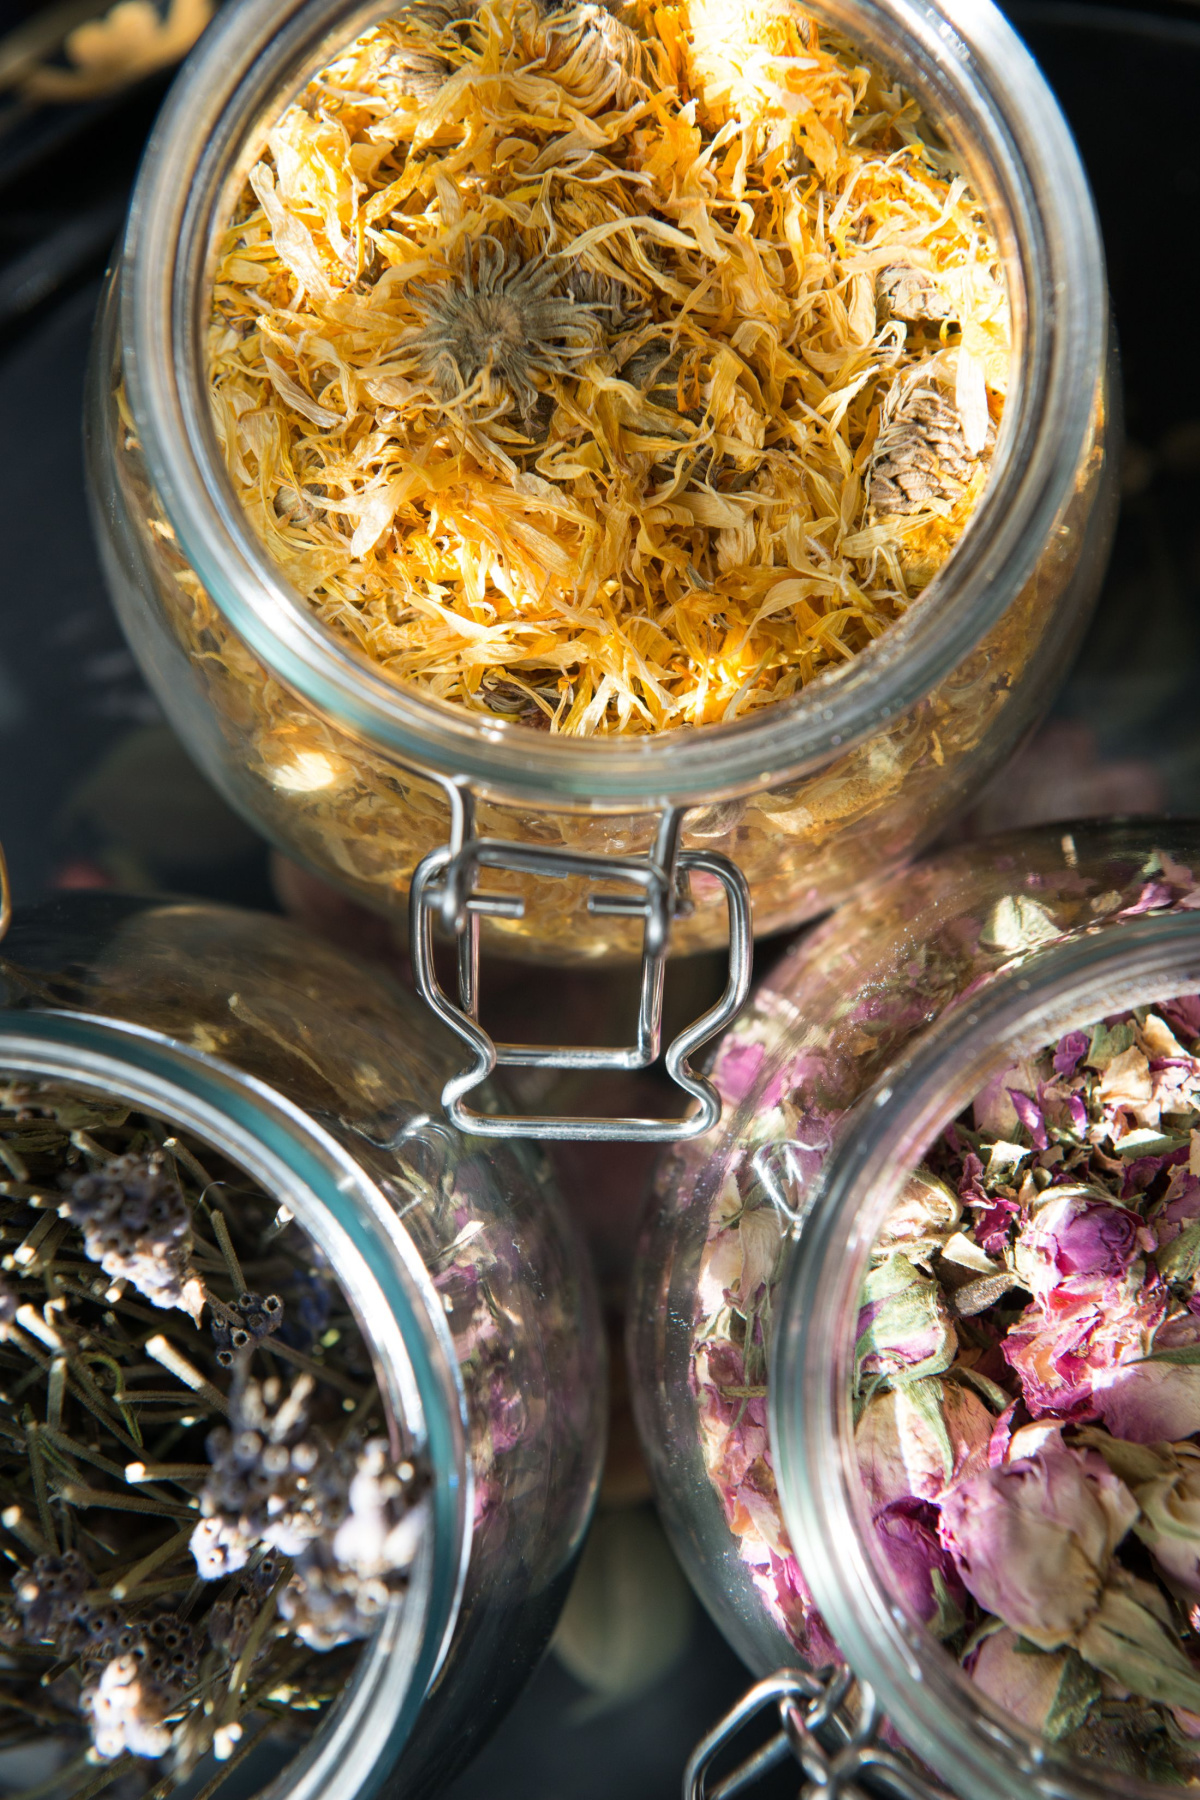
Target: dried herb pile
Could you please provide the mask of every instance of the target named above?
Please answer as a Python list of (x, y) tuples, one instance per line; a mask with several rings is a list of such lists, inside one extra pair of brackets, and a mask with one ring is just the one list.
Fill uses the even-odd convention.
[(10, 1577), (0, 1585), (0, 1752), (40, 1741), (70, 1748), (46, 1791), (80, 1800), (112, 1788), (161, 1800), (189, 1777), (206, 1800), (249, 1753), (272, 1737), (298, 1748), (351, 1675), (360, 1647), (404, 1585), (425, 1527), (425, 1473), (395, 1448), (369, 1354), (336, 1281), (290, 1214), (236, 1169), (160, 1120), (82, 1092), (37, 1083), (0, 1088), (0, 1546)]
[(1107, 1018), (1003, 1072), (946, 1133), (908, 1186), (878, 1243), (860, 1317), (858, 1456), (883, 1552), (910, 1605), (961, 1659), (981, 1688), (1026, 1723), (1079, 1755), (1174, 1786), (1200, 1782), (1200, 1047), (1200, 995)]
[(978, 206), (908, 96), (791, 0), (692, 0), (544, 8), (530, 0), (416, 0), (335, 57), (275, 124), (217, 249), (209, 355), (213, 414), (235, 488), (267, 550), (322, 620), (400, 681), (467, 708), (574, 735), (643, 732), (729, 720), (788, 695), (858, 653), (901, 614), (949, 554), (985, 484), (1009, 367), (1008, 305), (998, 250)]

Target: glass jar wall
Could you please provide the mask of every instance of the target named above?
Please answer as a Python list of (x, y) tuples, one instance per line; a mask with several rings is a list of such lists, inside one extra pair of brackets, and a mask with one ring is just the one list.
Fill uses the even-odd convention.
[[(729, 1105), (723, 1128), (668, 1158), (641, 1244), (631, 1306), (630, 1358), (640, 1434), (673, 1539), (698, 1591), (736, 1648), (758, 1673), (801, 1661), (816, 1669), (842, 1658), (877, 1694), (896, 1732), (945, 1783), (970, 1796), (1148, 1794), (1171, 1791), (1162, 1756), (1137, 1757), (1115, 1729), (1101, 1760), (1064, 1726), (1043, 1736), (1015, 1701), (1010, 1712), (986, 1697), (918, 1613), (902, 1556), (885, 1555), (865, 1486), (854, 1399), (864, 1341), (864, 1286), (884, 1221), (902, 1193), (916, 1220), (945, 1199), (948, 1231), (969, 1209), (934, 1178), (917, 1194), (911, 1182), (946, 1128), (1035, 1054), (1086, 1027), (1198, 991), (1200, 830), (1166, 823), (1044, 829), (945, 854), (874, 886), (786, 958), (721, 1047), (715, 1077)], [(981, 1377), (978, 1390), (947, 1380), (941, 1413), (952, 1446), (966, 1440), (962, 1412), (979, 1407), (985, 1467), (1005, 1464), (1005, 1394)], [(1150, 1327), (1118, 1351), (1131, 1366), (1156, 1347)], [(1119, 1712), (1131, 1689), (1107, 1678), (1093, 1697)], [(1035, 1644), (1020, 1642), (1015, 1671), (1029, 1680)], [(1186, 1748), (1186, 1731), (1159, 1721), (1155, 1730)], [(1018, 1534), (1004, 1553), (1015, 1570), (1026, 1550)], [(1164, 1166), (1187, 1154), (1154, 1139)], [(969, 1665), (988, 1633), (983, 1629), (962, 1654)], [(918, 1505), (904, 1522), (919, 1534), (925, 1517)], [(1010, 1428), (1025, 1420), (1019, 1393)], [(1150, 1279), (1161, 1284), (1145, 1239)], [(1077, 1405), (1082, 1424), (1098, 1415)]]
[[(275, 115), (314, 69), (379, 10), (321, 0), (280, 8), (263, 0), (221, 15), (179, 82), (152, 139), (96, 342), (87, 430), (95, 516), (109, 580), (132, 647), (181, 736), (226, 795), (281, 847), (375, 906), (400, 903), (417, 860), (449, 839), (448, 784), (464, 779), (479, 797), (478, 831), (514, 843), (615, 855), (648, 854), (663, 805), (688, 807), (683, 845), (729, 853), (748, 876), (760, 932), (811, 917), (930, 837), (995, 768), (1046, 704), (1083, 623), (1103, 565), (1113, 508), (1104, 457), (1112, 429), (1103, 266), (1091, 200), (1064, 123), (1036, 69), (998, 13), (985, 3), (955, 10), (953, 27), (930, 0), (832, 0), (813, 9), (821, 21), (847, 33), (918, 96), (987, 208), (1004, 253), (1014, 325), (1014, 372), (990, 484), (963, 541), (915, 607), (836, 673), (745, 721), (622, 740), (560, 738), (459, 711), (402, 688), (319, 625), (264, 553), (224, 477), (207, 401), (203, 360), (213, 235)], [(570, 958), (636, 951), (640, 926), (587, 912), (588, 882), (568, 876), (539, 907), (531, 875), (504, 872), (493, 880), (530, 896), (524, 917), (488, 920), (512, 950)], [(694, 908), (676, 924), (678, 945), (696, 949), (723, 941), (727, 920), (719, 882), (702, 873), (692, 881)]]
[(538, 1158), (521, 1147), (468, 1141), (440, 1122), (436, 1099), (449, 1062), (444, 1042), (400, 989), (282, 922), (217, 906), (76, 895), (18, 914), (0, 952), (0, 1085), (35, 1107), (40, 1083), (144, 1110), (242, 1171), (294, 1217), (353, 1309), (399, 1438), (428, 1470), (431, 1520), (406, 1593), (365, 1645), (347, 1688), (300, 1752), (261, 1753), (235, 1780), (275, 1794), (353, 1797), (392, 1780), (406, 1794), (439, 1793), (513, 1701), (553, 1631), (593, 1503), (603, 1442), (603, 1354), (594, 1292), (577, 1244)]

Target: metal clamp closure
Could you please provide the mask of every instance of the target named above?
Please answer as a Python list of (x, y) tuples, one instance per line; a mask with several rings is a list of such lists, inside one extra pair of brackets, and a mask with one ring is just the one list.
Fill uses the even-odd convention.
[[(696, 1748), (688, 1764), (683, 1783), (683, 1800), (731, 1800), (791, 1756), (801, 1765), (805, 1778), (798, 1800), (868, 1800), (868, 1792), (898, 1800), (952, 1800), (947, 1793), (878, 1741), (882, 1720), (875, 1697), (862, 1683), (855, 1688), (851, 1671), (843, 1664), (817, 1674), (796, 1668), (784, 1668), (753, 1686)], [(709, 1778), (717, 1758), (759, 1714), (777, 1709), (781, 1730), (724, 1777), (709, 1786)]]
[[(648, 856), (618, 857), (482, 838), (475, 835), (473, 797), (464, 782), (451, 786), (451, 843), (427, 855), (414, 872), (410, 896), (411, 952), (415, 983), (423, 998), (472, 1051), (473, 1065), (446, 1084), (442, 1098), (448, 1117), (462, 1130), (486, 1136), (585, 1140), (667, 1142), (699, 1136), (719, 1120), (722, 1102), (713, 1084), (690, 1068), (689, 1057), (738, 1013), (748, 994), (752, 962), (749, 890), (743, 875), (729, 859), (715, 852), (683, 852), (679, 848), (683, 811), (666, 808)], [(595, 916), (627, 916), (643, 920), (643, 941), (636, 1039), (632, 1045), (616, 1048), (564, 1045), (535, 1046), (494, 1042), (479, 1022), (479, 924), (482, 917), (521, 918), (526, 903), (518, 896), (478, 891), (478, 877), (485, 870), (604, 883), (605, 890), (589, 895), (588, 911)], [(686, 1119), (559, 1117), (484, 1113), (466, 1106), (463, 1099), (499, 1066), (631, 1071), (649, 1067), (660, 1055), (664, 975), (672, 922), (691, 908), (688, 877), (703, 870), (722, 884), (729, 917), (729, 976), (720, 1001), (672, 1042), (664, 1057), (668, 1076), (696, 1103)], [(437, 919), (456, 940), (458, 950), (458, 1005), (451, 1000), (437, 979), (433, 956), (433, 925)], [(637, 889), (632, 895), (606, 891), (616, 881)]]

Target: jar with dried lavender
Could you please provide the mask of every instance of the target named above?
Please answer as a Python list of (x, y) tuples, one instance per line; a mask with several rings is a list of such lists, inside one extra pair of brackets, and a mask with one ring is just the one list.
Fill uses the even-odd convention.
[(516, 1147), (482, 1148), (430, 1118), (448, 1049), (400, 989), (278, 920), (209, 906), (83, 895), (18, 914), (0, 952), (0, 1433), (0, 1786), (70, 1800), (105, 1794), (357, 1796), (394, 1777), (406, 1795), (438, 1793), (514, 1698), (552, 1631), (594, 1498), (602, 1436), (603, 1360), (594, 1296), (574, 1238), (539, 1162)]
[[(280, 845), (372, 904), (399, 904), (421, 860), (445, 847), (460, 900), (486, 866), (485, 928), (513, 949), (567, 958), (638, 952), (646, 907), (590, 905), (598, 880), (651, 881), (684, 949), (723, 941), (729, 858), (744, 872), (761, 931), (812, 916), (934, 832), (999, 762), (1047, 700), (1094, 594), (1109, 529), (1106, 290), (1094, 214), (1074, 148), (1044, 82), (1000, 15), (984, 3), (948, 17), (932, 0), (740, 0), (734, 5), (405, 4), (384, 20), (358, 5), (251, 2), (222, 15), (177, 86), (152, 142), (96, 345), (88, 425), (96, 519), (111, 584), (133, 647), (187, 743), (225, 792)], [(679, 855), (699, 854), (686, 896), (673, 880)], [(447, 923), (473, 929), (466, 905), (446, 902)]]
[(1200, 1658), (1195, 1477), (1200, 1431), (1197, 1268), (1200, 1263), (1200, 830), (1191, 825), (1052, 828), (945, 854), (878, 884), (791, 954), (722, 1045), (715, 1076), (733, 1115), (719, 1133), (671, 1157), (641, 1246), (631, 1348), (639, 1422), (663, 1506), (697, 1587), (736, 1646), (759, 1672), (792, 1666), (762, 1693), (795, 1713), (822, 1708), (820, 1671), (837, 1670), (825, 1755), (835, 1754), (855, 1724), (850, 1675), (890, 1722), (855, 1748), (904, 1794), (928, 1796), (932, 1775), (974, 1797), (1150, 1795), (1200, 1782)]

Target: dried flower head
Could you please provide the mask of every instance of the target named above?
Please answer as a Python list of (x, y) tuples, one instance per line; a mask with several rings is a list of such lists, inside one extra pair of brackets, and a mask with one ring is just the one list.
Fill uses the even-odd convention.
[(231, 1307), (211, 1307), (211, 1332), (217, 1348), (217, 1360), (225, 1367), (232, 1367), (237, 1355), (246, 1351), (276, 1332), (284, 1322), (284, 1305), (279, 1296), (242, 1293)]
[(626, 109), (648, 94), (652, 71), (647, 45), (627, 26), (602, 5), (589, 3), (551, 14), (547, 22), (542, 64), (588, 113), (595, 114), (613, 104)]
[(416, 287), (409, 296), (425, 323), (408, 341), (407, 349), (443, 398), (450, 399), (479, 383), (485, 401), (493, 401), (496, 380), (506, 387), (526, 421), (531, 420), (539, 398), (535, 377), (567, 373), (597, 347), (601, 333), (595, 316), (561, 294), (562, 271), (541, 259), (525, 264), (515, 244), (506, 248), (493, 236), (485, 236), (442, 283)]
[(191, 1267), (192, 1215), (163, 1152), (117, 1156), (102, 1167), (70, 1181), (69, 1196), (59, 1207), (60, 1215), (71, 1220), (83, 1233), (85, 1254), (114, 1279), (126, 1279), (158, 1308), (181, 1308), (198, 1321), (204, 1305), (203, 1286)]
[[(870, 505), (879, 516), (915, 514), (933, 509), (951, 509), (962, 499), (979, 468), (980, 459), (968, 446), (959, 414), (940, 388), (922, 383), (907, 388), (900, 403), (878, 436), (872, 459), (868, 481)], [(989, 428), (987, 448), (994, 442), (994, 428)]]
[(126, 1754), (147, 1758), (161, 1758), (170, 1747), (172, 1734), (167, 1721), (199, 1674), (199, 1654), (192, 1628), (172, 1614), (162, 1614), (132, 1627), (117, 1653), (104, 1663), (97, 1677), (83, 1686), (79, 1707), (90, 1720), (94, 1750), (101, 1759), (110, 1761)]
[[(373, 1465), (356, 1485), (357, 1439), (344, 1443), (346, 1403), (365, 1421), (383, 1401), (345, 1297), (314, 1244), (246, 1174), (158, 1119), (63, 1088), (29, 1084), (0, 1089), (0, 1141), (21, 1174), (5, 1187), (9, 1239), (27, 1246), (0, 1281), (0, 1343), (16, 1374), (20, 1401), (7, 1404), (4, 1549), (17, 1570), (0, 1602), (0, 1642), (5, 1647), (5, 1744), (72, 1740), (113, 1773), (122, 1758), (171, 1759), (153, 1789), (164, 1800), (210, 1752), (236, 1766), (246, 1713), (269, 1691), (274, 1732), (307, 1734), (348, 1679), (357, 1653), (337, 1654), (399, 1589), (395, 1573), (338, 1576), (361, 1628), (304, 1643), (281, 1622), (277, 1599), (297, 1553), (333, 1558), (332, 1541), (348, 1516), (357, 1520), (360, 1564), (382, 1542), (386, 1559), (411, 1556), (391, 1470)], [(214, 1316), (211, 1336), (179, 1318), (156, 1325), (142, 1298), (177, 1306), (200, 1284)], [(270, 1369), (299, 1353), (307, 1370), (289, 1389), (276, 1378), (256, 1379), (256, 1357)], [(208, 1204), (219, 1186), (237, 1190), (229, 1216)], [(60, 1219), (36, 1203), (54, 1189), (65, 1190)], [(279, 1286), (303, 1346), (290, 1346)], [(214, 1591), (200, 1581), (245, 1571)], [(93, 1278), (85, 1254), (115, 1282)], [(172, 1175), (158, 1146), (170, 1137)]]
[(908, 322), (936, 322), (949, 318), (952, 311), (950, 300), (924, 270), (905, 263), (897, 263), (881, 270), (876, 281), (877, 302), (885, 315)]
[(30, 1568), (14, 1576), (12, 1584), (16, 1603), (26, 1633), (31, 1639), (52, 1644), (57, 1648), (70, 1635), (83, 1607), (84, 1595), (93, 1584), (91, 1572), (78, 1550), (68, 1550), (61, 1554), (44, 1554), (36, 1557)]
[(263, 1542), (292, 1557), (340, 1521), (345, 1505), (345, 1486), (338, 1460), (322, 1437), (309, 1431), (308, 1401), (314, 1387), (311, 1377), (300, 1376), (285, 1396), (276, 1378), (263, 1383), (243, 1375), (231, 1396), (229, 1424), (210, 1433), (208, 1448), (211, 1470), (200, 1494), (201, 1519), (192, 1536), (192, 1549), (200, 1576), (210, 1580), (241, 1570), (256, 1545)]

